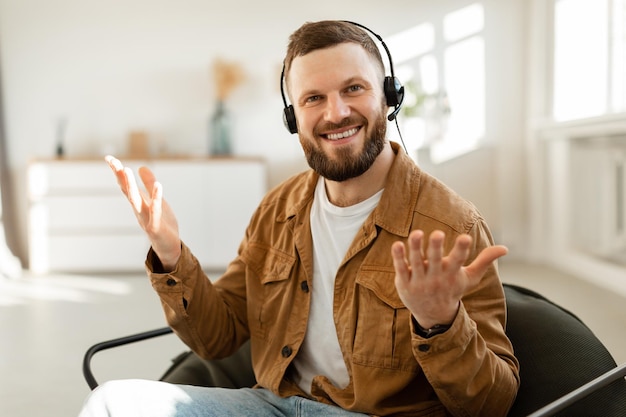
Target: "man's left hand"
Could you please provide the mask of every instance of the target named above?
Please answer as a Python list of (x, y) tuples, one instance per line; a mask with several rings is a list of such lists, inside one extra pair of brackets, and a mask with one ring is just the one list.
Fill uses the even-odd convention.
[(423, 251), (424, 232), (416, 229), (409, 235), (407, 247), (400, 241), (393, 243), (391, 250), (395, 271), (395, 286), (402, 301), (422, 328), (430, 328), (436, 325), (449, 325), (454, 321), (463, 295), (478, 284), (488, 268), (495, 260), (509, 252), (506, 247), (497, 245), (485, 248), (469, 266), (463, 266), (468, 259), (472, 238), (468, 235), (460, 235), (456, 240), (454, 246), (448, 255), (444, 257), (443, 250), (445, 235), (442, 231), (433, 231), (430, 236), (426, 256)]

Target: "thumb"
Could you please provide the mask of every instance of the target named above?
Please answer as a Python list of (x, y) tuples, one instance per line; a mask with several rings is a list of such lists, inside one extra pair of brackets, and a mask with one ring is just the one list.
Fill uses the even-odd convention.
[(467, 274), (473, 278), (482, 277), (486, 271), (492, 264), (497, 259), (507, 254), (509, 249), (504, 246), (500, 245), (494, 245), (486, 248), (482, 250), (470, 265), (465, 268)]

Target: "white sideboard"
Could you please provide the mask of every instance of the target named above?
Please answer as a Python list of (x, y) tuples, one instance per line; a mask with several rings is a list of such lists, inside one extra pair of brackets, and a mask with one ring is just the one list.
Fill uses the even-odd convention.
[[(113, 175), (104, 160), (80, 160), (60, 159), (32, 161), (28, 168), (29, 200), (29, 266), (33, 273), (44, 273), (52, 271), (73, 272), (122, 272), (143, 270), (149, 243), (137, 221), (128, 202), (121, 192)], [(191, 249), (206, 270), (223, 270), (234, 257), (251, 215), (267, 189), (266, 163), (259, 159), (231, 158), (173, 159), (122, 160), (134, 170), (143, 165), (150, 167), (163, 185), (164, 197), (172, 207), (177, 218), (182, 239)]]

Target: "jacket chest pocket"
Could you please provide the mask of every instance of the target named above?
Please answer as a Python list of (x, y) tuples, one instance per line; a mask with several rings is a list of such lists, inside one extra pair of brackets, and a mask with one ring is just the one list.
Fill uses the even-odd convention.
[(419, 366), (412, 353), (410, 324), (411, 314), (399, 298), (394, 283), (395, 271), (381, 268), (371, 269), (364, 267), (358, 275), (356, 281), (356, 296), (358, 300), (358, 308), (355, 338), (353, 352), (353, 360), (356, 364), (373, 367), (395, 369), (410, 372), (415, 372)]
[(266, 245), (251, 243), (242, 254), (242, 258), (246, 264), (248, 277), (247, 284), (248, 321), (251, 335), (270, 341), (273, 329), (281, 329), (290, 313), (292, 304), (291, 295), (291, 282), (290, 278), (295, 261), (295, 257), (284, 253)]

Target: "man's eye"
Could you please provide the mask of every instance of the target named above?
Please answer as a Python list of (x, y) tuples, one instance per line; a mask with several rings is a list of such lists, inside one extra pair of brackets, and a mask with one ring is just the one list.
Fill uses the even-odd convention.
[(347, 88), (349, 89), (346, 89), (350, 92), (357, 92), (361, 90), (363, 88), (359, 85), (353, 85)]
[(319, 100), (320, 98), (320, 96), (319, 95), (315, 95), (307, 98), (306, 101), (308, 103), (313, 103)]

